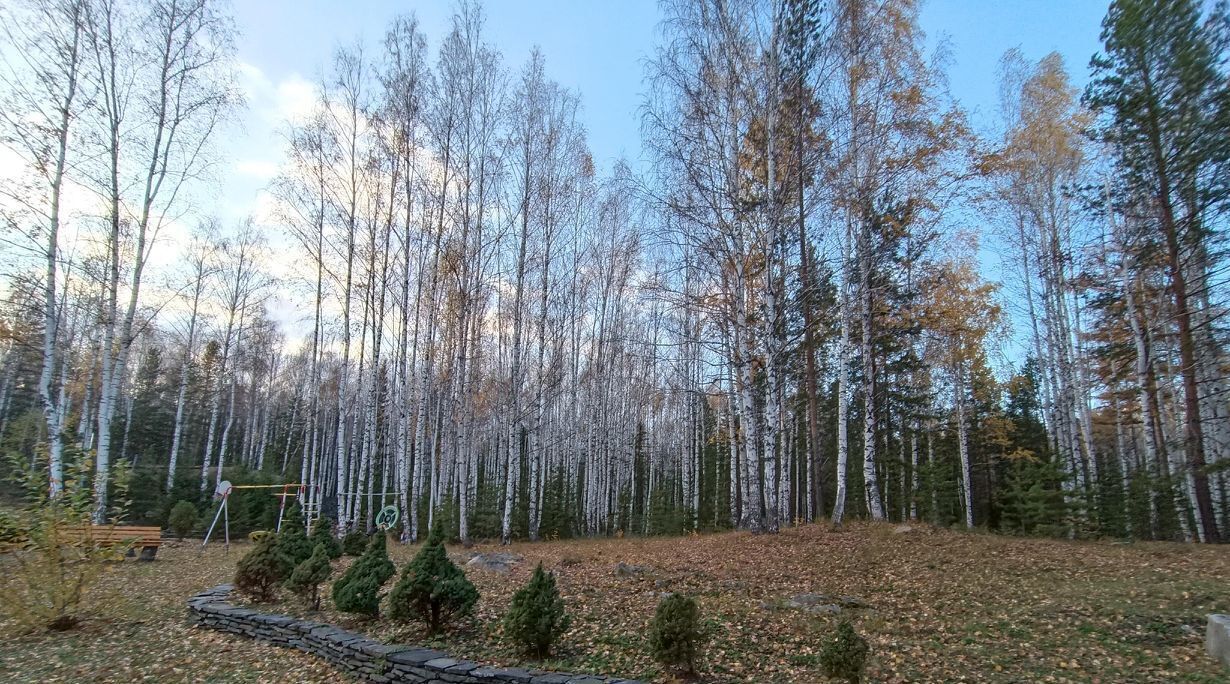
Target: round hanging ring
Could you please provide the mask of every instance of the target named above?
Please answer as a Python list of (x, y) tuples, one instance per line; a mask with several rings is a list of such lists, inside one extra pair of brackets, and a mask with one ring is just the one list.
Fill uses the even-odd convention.
[(397, 523), (399, 519), (399, 511), (397, 507), (392, 505), (388, 505), (381, 509), (377, 514), (375, 518), (375, 523), (378, 528), (385, 530), (393, 528)]

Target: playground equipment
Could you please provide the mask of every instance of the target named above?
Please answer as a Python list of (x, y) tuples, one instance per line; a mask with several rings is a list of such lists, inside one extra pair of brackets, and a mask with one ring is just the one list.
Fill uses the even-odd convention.
[[(400, 518), (399, 510), (395, 505), (389, 504), (379, 509), (375, 516), (374, 523), (377, 528), (386, 531), (393, 528), (397, 525)], [(378, 497), (382, 504), (385, 499), (393, 497), (395, 492), (343, 492), (338, 496), (369, 497)], [(374, 507), (375, 501), (370, 505)]]
[(392, 505), (388, 505), (381, 509), (375, 516), (375, 523), (378, 528), (386, 531), (396, 526), (399, 519), (399, 511), (397, 507)]
[[(280, 532), (283, 517), (288, 498), (295, 497), (307, 503), (306, 491), (309, 485), (298, 483), (263, 485), (234, 485), (224, 479), (217, 484), (213, 497), (220, 502), (216, 513), (202, 544), (202, 550), (207, 544), (221, 516), (224, 523), (224, 547), (229, 553), (229, 512), (228, 503), (230, 495), (236, 490), (245, 489), (280, 489), (280, 492), (274, 492), (272, 496), (279, 497), (280, 501), (276, 531)], [(310, 505), (304, 505), (304, 517), (309, 533), (319, 504)]]

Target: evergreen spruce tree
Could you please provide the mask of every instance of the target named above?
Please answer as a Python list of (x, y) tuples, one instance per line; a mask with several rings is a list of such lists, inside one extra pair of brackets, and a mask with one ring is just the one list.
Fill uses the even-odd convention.
[(361, 556), (366, 550), (368, 543), (367, 535), (359, 531), (353, 531), (346, 534), (343, 538), (340, 545), (343, 553), (348, 556)]
[(470, 613), (479, 597), (478, 591), (461, 570), (447, 556), (444, 546), (444, 534), (442, 525), (438, 519), (425, 544), (416, 556), (403, 570), (400, 578), (390, 595), (390, 617), (400, 620), (421, 619), (432, 633), (438, 633), (449, 619)]
[(321, 518), (317, 520), (316, 525), (309, 538), (313, 548), (317, 545), (323, 545), (329, 559), (336, 559), (341, 557), (342, 553), (342, 547), (338, 540), (332, 534), (333, 522), (326, 518)]
[(297, 504), (288, 508), (283, 517), (281, 529), (278, 535), (277, 545), (282, 554), (286, 556), (290, 563), (292, 568), (307, 560), (313, 552), (313, 544), (307, 539), (299, 506)]
[(273, 599), (276, 587), (284, 581), (294, 567), (281, 551), (275, 535), (267, 533), (255, 535), (255, 545), (238, 563), (234, 583), (240, 589), (250, 594), (259, 601), (268, 601)]
[(1221, 540), (1207, 468), (1205, 410), (1201, 400), (1200, 377), (1217, 361), (1204, 327), (1212, 314), (1205, 289), (1210, 270), (1216, 265), (1210, 254), (1210, 239), (1216, 227), (1215, 214), (1230, 202), (1230, 75), (1225, 57), (1230, 48), (1230, 24), (1225, 3), (1208, 3), (1213, 11), (1204, 18), (1198, 0), (1114, 0), (1102, 24), (1103, 54), (1095, 56), (1084, 102), (1102, 117), (1093, 132), (1116, 156), (1115, 174), (1120, 202), (1145, 213), (1148, 220), (1139, 221), (1132, 259), (1141, 262), (1162, 257), (1167, 273), (1182, 384), (1183, 451), (1197, 531), (1202, 542), (1215, 543)]
[(1027, 452), (1017, 452), (1008, 459), (1002, 493), (1002, 507), (1001, 528), (1004, 532), (1029, 535), (1061, 536), (1067, 532), (1069, 505), (1065, 502), (1062, 486), (1064, 474), (1060, 468), (1051, 461), (1038, 458)]
[(674, 592), (660, 602), (650, 626), (650, 646), (653, 657), (662, 664), (675, 669), (687, 675), (695, 673), (705, 638), (701, 629), (698, 604), (693, 598)]
[(309, 601), (313, 610), (319, 610), (319, 585), (330, 577), (332, 569), (328, 552), (323, 544), (317, 544), (310, 557), (295, 567), (288, 580), (286, 585), (288, 589)]
[(571, 619), (566, 613), (563, 601), (559, 595), (554, 574), (544, 571), (540, 561), (528, 584), (515, 594), (503, 621), (505, 633), (528, 653), (541, 658), (548, 657), (551, 647), (558, 637), (570, 627)]
[(335, 606), (341, 611), (376, 617), (379, 613), (380, 589), (395, 572), (394, 564), (388, 559), (386, 547), (386, 537), (382, 532), (373, 536), (365, 552), (332, 587), (332, 594)]

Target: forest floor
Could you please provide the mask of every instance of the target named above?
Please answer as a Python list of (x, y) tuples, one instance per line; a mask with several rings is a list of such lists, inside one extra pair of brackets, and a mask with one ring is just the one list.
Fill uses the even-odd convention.
[[(850, 618), (872, 645), (869, 682), (1227, 682), (1230, 676), (1202, 652), (1205, 614), (1230, 611), (1230, 547), (1153, 543), (1076, 542), (1000, 537), (915, 526), (903, 534), (890, 524), (851, 523), (839, 533), (819, 524), (789, 529), (776, 536), (729, 533), (676, 538), (582, 540), (450, 548), (450, 555), (461, 564), (476, 552), (508, 551), (525, 557), (506, 574), (466, 568), (482, 595), (475, 615), (441, 639), (427, 639), (418, 626), (359, 620), (332, 612), (328, 604), (314, 617), (394, 643), (427, 644), (474, 660), (667, 681), (647, 653), (647, 626), (662, 592), (681, 591), (697, 597), (711, 637), (702, 669), (703, 682), (821, 682), (817, 653), (839, 619)], [(91, 605), (91, 616), (76, 631), (7, 637), (0, 644), (0, 681), (211, 681), (346, 681), (321, 660), (190, 627), (184, 601), (194, 592), (229, 580), (246, 543), (226, 554), (216, 545), (201, 554), (192, 543), (162, 548), (155, 563), (127, 562), (113, 566)], [(499, 635), (498, 618), (539, 561), (555, 572), (574, 622), (550, 661), (527, 665)], [(803, 593), (860, 597), (868, 607), (844, 609), (842, 615), (816, 615), (781, 607), (782, 602)], [(389, 547), (399, 570), (416, 549), (393, 544)], [(618, 562), (644, 567), (643, 573), (622, 577), (615, 569)], [(270, 609), (304, 615), (305, 609), (289, 601)], [(351, 558), (336, 562), (335, 579)]]

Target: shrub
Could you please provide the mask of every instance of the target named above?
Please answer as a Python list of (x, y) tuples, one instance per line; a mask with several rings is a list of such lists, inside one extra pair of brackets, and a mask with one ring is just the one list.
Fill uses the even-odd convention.
[(187, 500), (179, 500), (172, 508), (169, 514), (167, 523), (169, 528), (182, 540), (198, 525), (198, 512), (196, 506)]
[(448, 558), (444, 548), (443, 526), (437, 522), (423, 547), (414, 558), (403, 570), (400, 578), (390, 595), (390, 618), (405, 620), (417, 618), (425, 622), (430, 632), (436, 633), (453, 617), (469, 614), (479, 597), (478, 591), (459, 568)]
[(650, 644), (653, 657), (662, 664), (679, 670), (686, 674), (694, 674), (704, 641), (704, 635), (701, 630), (698, 605), (693, 598), (676, 593), (668, 596), (660, 602), (650, 626)]
[(332, 571), (329, 556), (323, 544), (317, 544), (309, 558), (296, 566), (287, 582), (287, 588), (301, 597), (308, 600), (313, 610), (319, 610), (319, 593), (318, 588), (321, 583), (328, 579)]
[(5, 545), (16, 544), (21, 544), (29, 540), (21, 523), (16, 516), (4, 510), (0, 510), (0, 551)]
[(381, 596), (380, 589), (381, 585), (377, 583), (376, 578), (370, 575), (362, 575), (340, 586), (336, 582), (333, 589), (333, 597), (335, 605), (340, 611), (378, 618)]
[(287, 558), (293, 568), (305, 561), (312, 555), (314, 547), (308, 539), (305, 532), (302, 517), (299, 512), (299, 505), (293, 505), (287, 509), (283, 519), (277, 542), (279, 551)]
[(272, 534), (258, 535), (254, 546), (238, 563), (234, 583), (240, 589), (251, 595), (259, 601), (269, 601), (273, 599), (276, 587), (286, 579), (294, 567), (280, 550), (277, 536)]
[(77, 610), (85, 595), (105, 569), (105, 561), (122, 559), (122, 549), (94, 546), (77, 530), (89, 525), (89, 517), (64, 505), (50, 502), (32, 512), (25, 533), (26, 539), (9, 557), (15, 564), (5, 571), (6, 581), (0, 587), (0, 607), (24, 632), (41, 629), (66, 630), (76, 625), (79, 619)]
[(360, 556), (365, 552), (368, 542), (367, 535), (358, 531), (352, 531), (344, 536), (341, 543), (341, 549), (344, 554), (348, 556)]
[(359, 559), (354, 562), (341, 579), (334, 583), (332, 590), (334, 603), (338, 610), (362, 615), (375, 616), (379, 614), (380, 589), (395, 572), (394, 564), (388, 559), (386, 547), (386, 538), (384, 534), (377, 534), (372, 537), (367, 549)]
[(549, 656), (552, 645), (559, 636), (569, 628), (571, 621), (565, 610), (564, 603), (559, 595), (554, 574), (544, 571), (540, 561), (527, 585), (515, 594), (503, 621), (505, 632), (528, 653), (541, 658)]
[[(0, 572), (0, 614), (21, 631), (72, 629), (78, 622), (80, 605), (112, 561), (121, 560), (128, 545), (93, 544), (91, 529), (93, 459), (66, 445), (65, 452), (65, 475), (62, 493), (54, 500), (48, 497), (46, 471), (32, 466), (14, 451), (11, 460), (11, 473), (25, 491), (31, 504), (10, 516), (5, 524), (4, 541), (12, 546), (5, 549), (4, 570)], [(126, 505), (128, 474), (125, 461), (115, 463), (121, 469), (112, 473), (115, 486), (114, 507), (108, 510), (112, 525), (117, 523)]]
[(826, 676), (843, 680), (851, 684), (859, 684), (870, 648), (865, 639), (856, 633), (850, 622), (842, 621), (838, 626), (835, 636), (825, 644), (820, 655), (820, 663)]
[(342, 552), (342, 546), (333, 535), (332, 525), (332, 521), (325, 518), (318, 519), (309, 539), (313, 546), (313, 548), (317, 545), (324, 545), (328, 558), (333, 559), (341, 558)]

